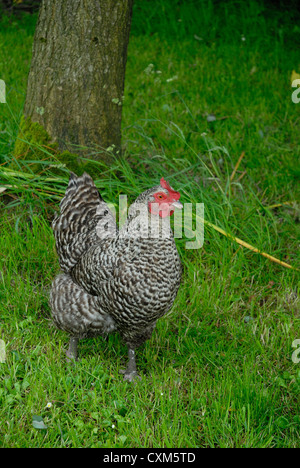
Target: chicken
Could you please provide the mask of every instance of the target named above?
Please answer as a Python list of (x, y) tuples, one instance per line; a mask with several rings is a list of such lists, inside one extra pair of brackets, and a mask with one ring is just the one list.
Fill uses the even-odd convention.
[(179, 288), (182, 272), (182, 268), (170, 225), (170, 217), (176, 209), (182, 209), (182, 205), (179, 201), (180, 195), (162, 177), (160, 184), (140, 194), (134, 203), (130, 206), (127, 219), (119, 231), (115, 219), (111, 211), (100, 195), (91, 177), (85, 173), (81, 178), (72, 173), (65, 195), (60, 204), (60, 213), (54, 220), (52, 224), (60, 266), (62, 273), (53, 280), (50, 296), (50, 303), (53, 320), (58, 328), (69, 333), (71, 337), (67, 357), (76, 360), (78, 340), (99, 335), (105, 335), (117, 330), (128, 347), (128, 364), (124, 374), (124, 380), (132, 381), (138, 376), (136, 368), (135, 349), (150, 337), (158, 319), (168, 312), (173, 304)]

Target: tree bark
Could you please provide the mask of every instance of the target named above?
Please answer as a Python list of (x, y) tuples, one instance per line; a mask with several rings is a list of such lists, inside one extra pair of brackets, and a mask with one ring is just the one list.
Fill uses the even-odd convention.
[(102, 150), (113, 147), (117, 152), (121, 148), (121, 120), (126, 62), (131, 21), (133, 0), (43, 0), (40, 10), (34, 41), (32, 62), (28, 80), (27, 94), (24, 110), (25, 118), (37, 123), (45, 129), (52, 142), (56, 142), (61, 151), (65, 150), (81, 155), (86, 153), (83, 147), (96, 148), (93, 158), (98, 159), (106, 159)]

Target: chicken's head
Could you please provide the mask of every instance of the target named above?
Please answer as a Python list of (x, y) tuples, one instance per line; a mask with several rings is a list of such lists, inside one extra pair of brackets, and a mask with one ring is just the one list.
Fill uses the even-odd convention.
[(148, 204), (149, 210), (152, 215), (159, 215), (162, 219), (173, 214), (175, 209), (182, 209), (183, 205), (179, 201), (180, 193), (174, 190), (166, 180), (162, 177), (160, 181), (160, 186), (156, 186), (154, 193), (151, 194), (150, 202), (149, 200)]

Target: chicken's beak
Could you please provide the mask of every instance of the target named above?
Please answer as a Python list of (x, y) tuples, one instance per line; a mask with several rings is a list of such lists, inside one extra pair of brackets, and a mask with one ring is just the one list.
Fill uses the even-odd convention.
[(183, 205), (182, 203), (178, 201), (173, 201), (175, 202), (172, 202), (171, 206), (175, 208), (176, 209), (183, 209)]

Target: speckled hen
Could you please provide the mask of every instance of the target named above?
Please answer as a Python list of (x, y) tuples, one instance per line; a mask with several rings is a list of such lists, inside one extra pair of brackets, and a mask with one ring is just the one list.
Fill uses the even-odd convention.
[(54, 279), (50, 296), (50, 303), (54, 322), (58, 328), (68, 332), (71, 336), (67, 355), (69, 359), (77, 359), (77, 345), (79, 339), (107, 334), (117, 330), (128, 347), (129, 361), (123, 377), (131, 382), (137, 375), (135, 357), (135, 349), (150, 337), (158, 319), (169, 311), (176, 297), (180, 283), (182, 268), (170, 225), (170, 217), (175, 209), (181, 209), (182, 205), (179, 201), (180, 195), (162, 177), (160, 184), (142, 193), (129, 208), (127, 220), (119, 231), (114, 216), (100, 195), (91, 177), (85, 173), (81, 178), (71, 173), (69, 184), (64, 197), (60, 204), (60, 213), (54, 220), (52, 225), (62, 273)]

